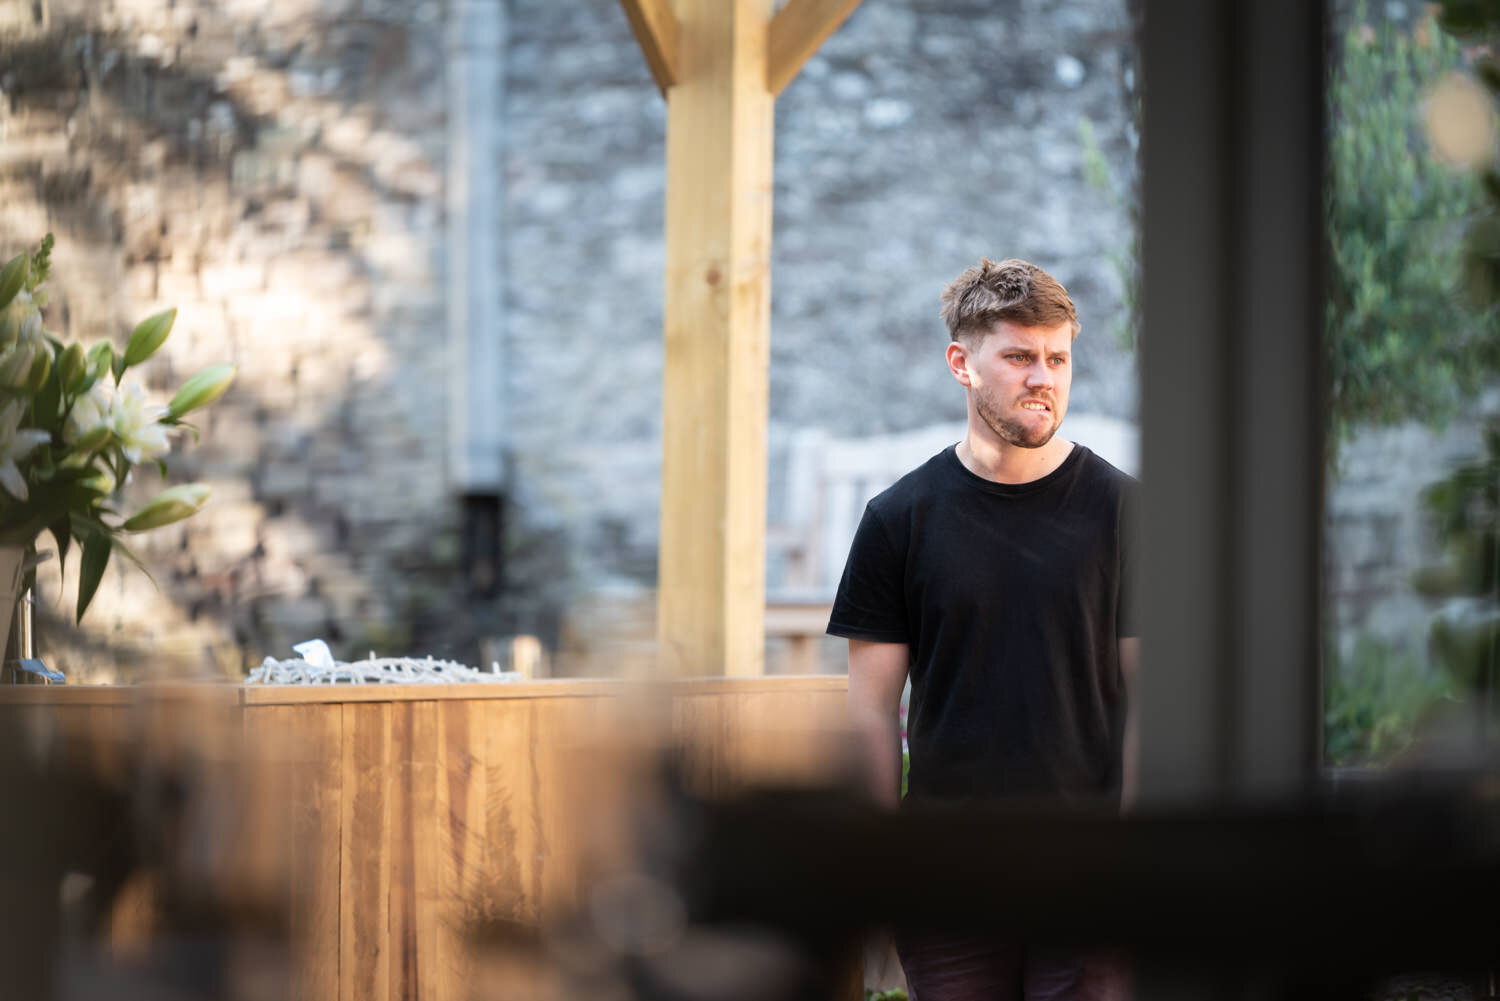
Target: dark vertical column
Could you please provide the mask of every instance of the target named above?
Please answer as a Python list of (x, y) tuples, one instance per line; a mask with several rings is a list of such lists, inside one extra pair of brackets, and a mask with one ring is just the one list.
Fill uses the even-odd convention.
[(1318, 566), (1323, 423), (1319, 376), (1322, 354), (1321, 226), (1323, 67), (1322, 5), (1299, 0), (1151, 0), (1144, 16), (1142, 439), (1144, 586), (1141, 807), (1283, 799), (1307, 792), (1316, 778)]

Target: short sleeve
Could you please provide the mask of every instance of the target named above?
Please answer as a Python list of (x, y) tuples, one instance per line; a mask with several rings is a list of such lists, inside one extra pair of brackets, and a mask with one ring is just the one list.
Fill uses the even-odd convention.
[(892, 543), (880, 517), (872, 505), (867, 505), (851, 546), (833, 606), (827, 632), (834, 636), (878, 642), (909, 642), (908, 623), (904, 587), (904, 555)]

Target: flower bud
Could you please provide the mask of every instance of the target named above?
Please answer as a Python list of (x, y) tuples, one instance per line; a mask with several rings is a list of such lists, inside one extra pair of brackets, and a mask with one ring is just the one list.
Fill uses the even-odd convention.
[(172, 486), (164, 490), (122, 524), (122, 528), (127, 531), (140, 532), (160, 527), (186, 518), (200, 510), (210, 496), (211, 490), (207, 484), (191, 483)]
[[(21, 339), (28, 331), (39, 332), (40, 324), (40, 316), (27, 295), (23, 292), (15, 296), (8, 305), (0, 308), (0, 348), (7, 348)], [(30, 322), (33, 316), (37, 317), (35, 324)]]
[(107, 496), (114, 493), (117, 486), (115, 478), (112, 472), (106, 469), (97, 471), (94, 475), (79, 481), (79, 485), (84, 488), (95, 492), (103, 496)]
[(86, 388), (83, 383), (87, 368), (87, 360), (81, 345), (73, 341), (62, 352), (57, 361), (59, 383), (65, 392), (74, 396)]
[(28, 276), (30, 263), (28, 254), (23, 253), (11, 259), (0, 271), (0, 308), (6, 306), (22, 288)]
[(87, 371), (82, 391), (92, 386), (110, 370), (114, 360), (114, 350), (112, 344), (107, 341), (101, 341), (88, 351), (87, 358)]
[(236, 365), (222, 363), (208, 366), (196, 373), (185, 382), (168, 405), (167, 412), (170, 417), (179, 417), (183, 414), (215, 400), (228, 389), (236, 375)]
[(50, 351), (44, 347), (34, 352), (34, 357), (25, 386), (25, 392), (30, 396), (36, 396), (46, 383), (52, 369), (52, 361)]
[(36, 344), (29, 340), (21, 340), (0, 354), (0, 388), (15, 390), (19, 390), (26, 386), (31, 375), (36, 353)]
[(166, 339), (175, 320), (177, 310), (173, 308), (149, 317), (138, 325), (131, 334), (124, 354), (124, 367), (128, 368), (138, 364), (153, 355)]

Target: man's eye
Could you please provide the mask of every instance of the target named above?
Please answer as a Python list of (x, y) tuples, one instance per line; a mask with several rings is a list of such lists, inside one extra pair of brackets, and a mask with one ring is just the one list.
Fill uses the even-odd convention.
[(1051, 359), (1051, 363), (1056, 366), (1061, 366), (1067, 364), (1067, 359), (1063, 357), (1056, 357)]

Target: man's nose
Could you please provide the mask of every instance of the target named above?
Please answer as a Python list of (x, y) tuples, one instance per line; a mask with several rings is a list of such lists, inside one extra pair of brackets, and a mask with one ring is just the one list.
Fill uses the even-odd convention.
[(1042, 388), (1052, 385), (1053, 379), (1051, 370), (1043, 362), (1031, 366), (1028, 372), (1026, 383), (1029, 388)]

